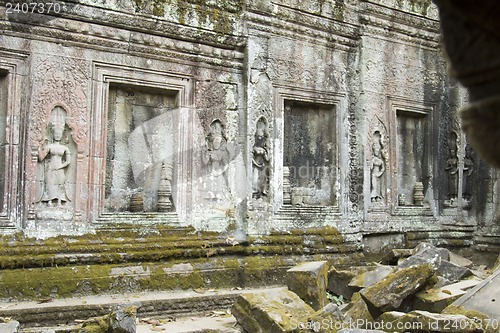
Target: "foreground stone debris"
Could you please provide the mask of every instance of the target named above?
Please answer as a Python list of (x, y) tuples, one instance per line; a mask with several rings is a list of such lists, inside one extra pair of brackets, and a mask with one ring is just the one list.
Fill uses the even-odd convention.
[(369, 310), (373, 317), (378, 317), (381, 313), (398, 309), (406, 298), (420, 290), (426, 283), (433, 273), (432, 267), (428, 264), (423, 264), (417, 266), (405, 268), (387, 276), (376, 284), (366, 288), (360, 292), (361, 296), (368, 306)]
[(75, 332), (82, 333), (136, 333), (136, 316), (137, 308), (134, 306), (130, 306), (124, 308), (118, 309), (107, 315), (88, 319), (80, 325)]
[(383, 314), (379, 319), (380, 322), (385, 322), (385, 327), (389, 328), (395, 332), (436, 332), (473, 333), (478, 333), (482, 332), (481, 325), (463, 315), (445, 314), (438, 314), (425, 311), (416, 310), (406, 314), (404, 313), (394, 313), (388, 312)]
[(265, 292), (244, 294), (238, 297), (231, 311), (236, 318), (238, 322), (247, 332), (258, 333), (281, 333), (292, 332), (299, 327), (299, 323), (306, 323), (308, 317), (314, 315), (314, 310), (294, 293), (285, 289), (273, 289)]
[(4, 323), (0, 323), (0, 332), (3, 333), (19, 333), (20, 331), (20, 324), (18, 321), (12, 320)]
[(326, 291), (328, 278), (328, 266), (326, 261), (318, 261), (316, 262), (309, 262), (298, 265), (292, 268), (287, 271), (287, 283), (288, 289), (294, 292), (315, 310), (318, 310), (325, 306), (328, 302), (326, 295)]
[[(413, 250), (394, 251), (385, 257), (384, 261), (398, 266), (384, 266), (376, 265), (363, 268), (355, 267), (351, 271), (329, 268), (328, 277), (328, 291), (334, 294), (334, 303), (330, 303), (314, 313), (306, 303), (315, 304), (311, 297), (319, 292), (318, 282), (328, 268), (324, 262), (314, 262), (303, 264), (289, 270), (297, 275), (289, 275), (288, 283), (290, 290), (279, 294), (268, 293), (241, 296), (233, 307), (233, 312), (237, 320), (248, 333), (260, 332), (353, 333), (403, 332), (410, 333), (498, 333), (500, 329), (500, 307), (495, 304), (500, 297), (500, 270), (496, 271), (484, 280), (471, 274), (477, 270), (470, 260), (453, 253), (446, 249), (436, 247), (427, 243), (422, 243)], [(333, 291), (343, 291), (350, 293), (349, 298), (345, 298)], [(343, 299), (350, 299), (350, 304), (341, 304)], [(303, 300), (297, 300), (299, 295)]]
[(494, 273), (453, 303), (454, 306), (466, 309), (479, 311), (487, 315), (498, 323), (500, 320), (500, 270), (497, 269)]
[(480, 280), (476, 279), (470, 279), (451, 284), (438, 288), (433, 288), (416, 294), (415, 307), (416, 309), (434, 312), (440, 312), (460, 297), (466, 294), (466, 291), (480, 283)]

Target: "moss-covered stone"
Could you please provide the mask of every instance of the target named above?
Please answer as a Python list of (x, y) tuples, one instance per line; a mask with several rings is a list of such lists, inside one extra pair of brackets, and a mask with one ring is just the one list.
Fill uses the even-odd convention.
[(486, 315), (481, 312), (474, 310), (469, 310), (454, 305), (450, 305), (442, 311), (443, 314), (447, 314), (462, 315), (470, 319), (471, 319), (480, 324), (479, 326), (484, 330), (484, 333), (497, 333), (498, 328), (498, 321), (495, 326), (495, 321), (492, 320)]
[(300, 323), (306, 323), (308, 318), (314, 314), (314, 310), (302, 300), (294, 293), (283, 288), (281, 289), (274, 289), (257, 293), (244, 294), (238, 297), (232, 308), (232, 313), (247, 332), (258, 332), (281, 333), (298, 331)]
[[(212, 232), (200, 232), (190, 228), (175, 228), (162, 226), (139, 227), (131, 225), (119, 225), (112, 228), (103, 228), (94, 233), (80, 236), (62, 236), (41, 240), (26, 238), (21, 234), (0, 237), (0, 299), (35, 299), (41, 297), (65, 297), (110, 292), (184, 289), (205, 287), (214, 288), (272, 285), (283, 283), (284, 272), (295, 262), (284, 260), (288, 257), (301, 256), (305, 261), (304, 253), (308, 254), (308, 260), (325, 260), (325, 256), (333, 263), (343, 260), (348, 263), (361, 258), (355, 255), (353, 260), (349, 255), (358, 251), (355, 245), (343, 242), (341, 235), (333, 228), (316, 228), (258, 237), (249, 237), (248, 243), (236, 245), (228, 244), (222, 235)], [(164, 271), (173, 265), (190, 262), (196, 268), (191, 272), (180, 274), (168, 274)], [(148, 274), (138, 274), (111, 275), (111, 271), (121, 268), (126, 269), (140, 264)]]
[(427, 264), (415, 266), (402, 269), (388, 275), (377, 283), (362, 290), (360, 294), (367, 304), (369, 310), (374, 318), (378, 317), (382, 313), (388, 311), (397, 310), (402, 303), (404, 299), (420, 290), (426, 284), (428, 280), (433, 274), (433, 269), (431, 265)]

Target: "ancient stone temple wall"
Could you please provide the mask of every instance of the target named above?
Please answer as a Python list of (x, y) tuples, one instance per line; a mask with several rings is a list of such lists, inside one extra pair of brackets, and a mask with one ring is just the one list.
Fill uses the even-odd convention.
[(373, 0), (369, 1), (230, 1), (199, 4), (195, 1), (107, 1), (103, 3), (85, 0), (66, 3), (50, 14), (25, 13), (2, 6), (0, 10), (0, 116), (1, 202), (0, 225), (4, 233), (22, 230), (28, 235), (43, 237), (60, 234), (82, 234), (104, 226), (156, 224), (187, 226), (242, 236), (313, 227), (337, 227), (348, 239), (381, 234), (401, 243), (409, 232), (436, 239), (449, 229), (465, 242), (471, 242), (474, 229), (492, 222), (495, 214), (495, 173), (475, 156), (461, 131), (456, 111), (466, 100), (466, 93), (447, 74), (445, 59), (440, 51), (437, 11), (430, 1)]

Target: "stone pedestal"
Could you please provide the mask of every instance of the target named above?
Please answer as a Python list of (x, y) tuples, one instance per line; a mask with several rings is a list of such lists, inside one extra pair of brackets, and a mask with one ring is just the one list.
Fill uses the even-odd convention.
[(326, 292), (328, 280), (328, 265), (326, 261), (318, 261), (316, 262), (309, 262), (298, 265), (292, 268), (287, 271), (287, 285), (289, 289), (294, 292), (315, 310), (319, 310), (325, 306), (328, 302), (326, 295)]

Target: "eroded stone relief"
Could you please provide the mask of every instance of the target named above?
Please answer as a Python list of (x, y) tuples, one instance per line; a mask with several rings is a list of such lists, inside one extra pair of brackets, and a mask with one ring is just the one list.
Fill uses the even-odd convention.
[(474, 164), (474, 160), (472, 148), (469, 144), (465, 144), (465, 153), (463, 161), (463, 170), (462, 189), (463, 207), (469, 208), (471, 204), (472, 195), (473, 189), (473, 182)]
[(451, 132), (448, 142), (448, 146), (449, 154), (446, 163), (445, 172), (446, 170), (448, 183), (447, 190), (447, 200), (445, 200), (444, 205), (448, 207), (457, 207), (458, 202), (459, 174), (459, 160), (457, 152), (457, 135), (455, 132)]
[(89, 84), (89, 77), (87, 63), (82, 60), (64, 57), (50, 57), (47, 59), (37, 59), (33, 76), (34, 83), (33, 95), (37, 97), (33, 99), (32, 110), (36, 110), (33, 114), (32, 121), (29, 134), (34, 142), (40, 142), (44, 140), (46, 124), (52, 110), (52, 106), (55, 104), (65, 105), (68, 112), (66, 122), (73, 131), (72, 136), (79, 147), (83, 147), (88, 140), (87, 111), (87, 87)]
[(260, 117), (256, 125), (256, 129), (254, 137), (254, 141), (252, 163), (252, 194), (254, 198), (259, 198), (267, 196), (269, 193), (269, 180), (271, 155), (270, 148), (270, 140), (267, 121), (265, 117)]
[(205, 199), (211, 201), (228, 201), (230, 197), (229, 187), (227, 175), (228, 166), (230, 158), (224, 126), (220, 120), (216, 119), (210, 125), (210, 131), (206, 137), (206, 150), (202, 156), (202, 162), (206, 169), (206, 177), (204, 182), (205, 194)]
[[(48, 133), (43, 145), (40, 149), (38, 155), (38, 162), (44, 165), (43, 182), (43, 186), (38, 192), (43, 194), (39, 201), (45, 203), (49, 206), (57, 205), (59, 207), (71, 200), (66, 189), (67, 183), (66, 174), (66, 170), (69, 166), (71, 162), (71, 153), (70, 149), (66, 143), (62, 143), (64, 131), (68, 131), (66, 123), (66, 113), (62, 107), (57, 107), (52, 110), (49, 124)], [(68, 138), (65, 139), (69, 142)]]
[(383, 201), (385, 197), (384, 193), (385, 191), (384, 180), (382, 177), (386, 170), (386, 157), (383, 151), (381, 132), (377, 131), (373, 135), (372, 153), (373, 155), (371, 160), (370, 175), (370, 181), (371, 179), (370, 188), (370, 199), (372, 204), (376, 204), (383, 205)]
[(62, 106), (55, 106), (51, 112), (48, 124), (45, 130), (44, 140), (38, 151), (36, 194), (35, 202), (39, 204), (37, 209), (39, 217), (48, 218), (58, 218), (62, 217), (63, 211), (66, 211), (65, 218), (70, 218), (72, 214), (70, 211), (73, 205), (75, 189), (76, 165), (76, 156), (77, 152), (76, 145), (72, 136), (72, 131), (67, 123), (67, 112)]

